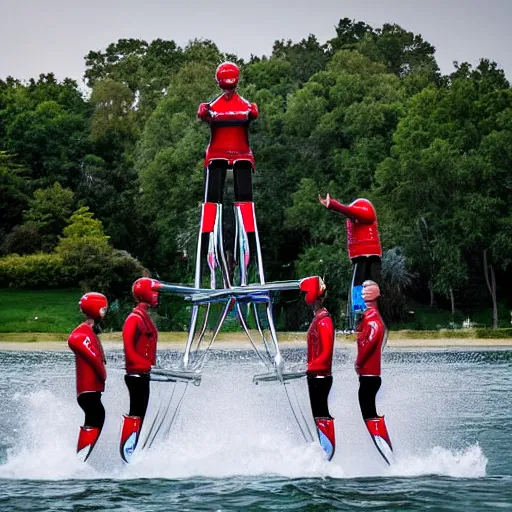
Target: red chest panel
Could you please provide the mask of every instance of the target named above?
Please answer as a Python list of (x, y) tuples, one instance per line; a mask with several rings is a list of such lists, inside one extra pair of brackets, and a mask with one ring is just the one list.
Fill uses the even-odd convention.
[(308, 372), (317, 375), (331, 375), (332, 369), (332, 362), (334, 343), (334, 328), (331, 317), (326, 309), (322, 308), (316, 312), (315, 316), (307, 332), (307, 346)]
[(377, 221), (376, 221), (371, 224), (363, 224), (357, 221), (352, 221), (351, 219), (347, 219), (347, 244), (350, 259), (360, 256), (371, 256), (373, 255), (382, 256), (382, 252), (378, 230)]
[(349, 257), (352, 259), (361, 256), (371, 256), (375, 255), (381, 257), (382, 253), (378, 229), (376, 212), (371, 202), (363, 198), (359, 198), (349, 205), (345, 205), (335, 200), (331, 199), (328, 208), (347, 216), (347, 241)]
[(356, 361), (358, 375), (381, 376), (381, 361), (382, 353), (385, 343), (387, 331), (379, 311), (372, 307), (364, 312), (362, 320), (358, 327), (357, 342), (358, 355)]
[(250, 160), (254, 168), (254, 158), (249, 143), (248, 129), (250, 121), (257, 116), (257, 107), (235, 93), (231, 97), (227, 97), (223, 94), (209, 104), (209, 119), (204, 119), (209, 122), (211, 131), (210, 142), (206, 151), (205, 166), (213, 159), (227, 159), (231, 166), (235, 160)]
[(105, 357), (101, 343), (99, 339), (91, 327), (87, 323), (83, 323), (74, 330), (68, 339), (68, 345), (75, 354), (76, 364), (76, 381), (77, 395), (86, 392), (104, 391), (106, 378)]
[[(357, 218), (357, 213), (352, 217), (347, 217), (347, 241), (349, 256), (350, 259), (360, 256), (371, 256), (373, 255), (382, 256), (382, 252), (375, 209), (371, 203), (365, 199), (358, 199), (350, 205), (357, 212), (357, 208), (363, 208), (367, 211), (364, 221)], [(368, 218), (373, 219), (368, 223)]]
[(156, 327), (146, 311), (142, 308), (136, 307), (128, 317), (125, 322), (125, 326), (123, 329), (123, 336), (125, 352), (125, 357), (126, 369), (128, 373), (149, 372), (151, 367), (156, 361), (156, 354), (158, 337), (158, 333)]

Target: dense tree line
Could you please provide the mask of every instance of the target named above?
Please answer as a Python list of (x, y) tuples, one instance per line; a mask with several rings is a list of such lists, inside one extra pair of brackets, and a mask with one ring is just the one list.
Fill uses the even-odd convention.
[[(473, 307), (493, 306), (493, 325), (497, 327), (499, 306), (510, 307), (508, 290), (512, 250), (512, 92), (502, 70), (485, 58), (474, 68), (466, 63), (456, 64), (450, 76), (442, 76), (435, 61), (435, 48), (420, 36), (391, 23), (376, 29), (364, 23), (342, 18), (336, 27), (336, 36), (322, 46), (313, 34), (299, 42), (276, 41), (271, 56), (252, 57), (246, 62), (234, 55), (223, 55), (212, 41), (194, 40), (182, 49), (173, 41), (122, 40), (87, 55), (85, 77), (90, 93), (84, 94), (70, 78), (59, 82), (51, 73), (25, 83), (12, 78), (0, 82), (0, 152), (1, 230), (0, 286), (51, 286), (77, 284), (101, 287), (120, 298), (134, 276), (147, 271), (168, 281), (191, 282), (202, 190), (202, 161), (208, 138), (207, 128), (196, 121), (196, 105), (218, 94), (213, 71), (225, 58), (236, 62), (242, 67), (241, 95), (259, 104), (260, 118), (251, 128), (251, 141), (257, 164), (254, 180), (257, 217), (268, 279), (288, 279), (314, 273), (326, 276), (331, 309), (342, 312), (350, 274), (343, 219), (324, 211), (316, 197), (327, 192), (344, 202), (368, 196), (377, 206), (384, 250), (385, 304), (389, 315), (398, 321), (405, 311), (405, 296), (467, 312)], [(288, 315), (288, 327), (296, 327), (293, 315)], [(62, 269), (57, 277), (50, 267)]]

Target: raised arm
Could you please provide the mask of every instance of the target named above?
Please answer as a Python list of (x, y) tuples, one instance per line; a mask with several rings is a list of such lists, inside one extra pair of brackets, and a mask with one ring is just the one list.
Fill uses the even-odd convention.
[(328, 193), (325, 199), (320, 195), (318, 197), (319, 201), (328, 209), (335, 211), (344, 215), (347, 217), (365, 224), (370, 224), (376, 221), (376, 216), (375, 211), (370, 202), (365, 200), (363, 201), (357, 200), (350, 205), (345, 205), (336, 200), (331, 198)]

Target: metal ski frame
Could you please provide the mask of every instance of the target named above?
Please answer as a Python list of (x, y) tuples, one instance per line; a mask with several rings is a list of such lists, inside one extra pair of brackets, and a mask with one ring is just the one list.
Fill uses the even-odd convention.
[[(231, 280), (224, 252), (222, 229), (222, 204), (215, 204), (215, 219), (212, 231), (208, 233), (208, 245), (206, 257), (210, 273), (210, 288), (201, 288), (203, 262), (201, 261), (205, 237), (203, 230), (204, 204), (197, 248), (194, 287), (162, 283), (161, 291), (184, 295), (185, 299), (192, 302), (189, 329), (182, 361), (182, 369), (173, 371), (164, 375), (155, 375), (155, 380), (163, 380), (199, 383), (208, 350), (215, 341), (231, 308), (235, 308), (241, 326), (259, 358), (268, 372), (254, 376), (254, 383), (278, 381), (282, 383), (291, 409), (304, 438), (308, 442), (312, 442), (314, 438), (297, 396), (295, 388), (289, 388), (290, 383), (305, 376), (305, 371), (285, 371), (285, 365), (279, 347), (272, 310), (271, 291), (299, 289), (300, 281), (289, 281), (266, 283), (264, 273), (261, 247), (254, 212), (254, 203), (234, 203), (235, 231), (234, 254), (238, 262), (237, 286)], [(223, 303), (222, 312), (214, 328), (208, 344), (201, 355), (199, 350), (207, 329), (212, 303)], [(261, 350), (251, 334), (248, 323), (248, 317), (243, 310), (245, 305), (247, 313), (252, 312), (263, 350)], [(253, 258), (255, 262), (258, 282), (249, 284), (248, 266)], [(254, 242), (254, 255), (250, 254), (249, 234), (246, 228), (248, 223)], [(261, 309), (268, 325), (269, 337), (265, 334), (260, 315)], [(200, 307), (204, 307), (204, 318), (199, 322)], [(181, 404), (187, 385), (179, 402)]]
[[(299, 290), (300, 280), (265, 283), (258, 231), (254, 231), (256, 262), (258, 273), (258, 283), (248, 283), (248, 269), (250, 258), (248, 236), (244, 226), (240, 208), (235, 205), (235, 252), (238, 256), (240, 274), (239, 285), (234, 286), (231, 282), (224, 254), (222, 231), (222, 204), (216, 204), (216, 217), (213, 230), (208, 236), (207, 262), (210, 272), (210, 288), (201, 288), (201, 278), (202, 232), (200, 232), (197, 250), (194, 287), (175, 284), (161, 283), (160, 291), (181, 295), (192, 304), (191, 318), (182, 363), (182, 370), (173, 370), (173, 378), (190, 382), (194, 375), (199, 376), (208, 350), (214, 342), (231, 308), (236, 308), (240, 324), (260, 359), (265, 365), (269, 373), (256, 380), (272, 380), (271, 375), (276, 375), (281, 382), (304, 376), (302, 372), (292, 372), (283, 379), (284, 363), (279, 347), (272, 311), (271, 291)], [(193, 360), (192, 354), (198, 352), (207, 330), (210, 311), (213, 303), (223, 303), (222, 312), (213, 330), (212, 336), (203, 354)], [(252, 310), (256, 327), (261, 338), (266, 359), (262, 354), (250, 331), (243, 305)], [(263, 306), (271, 339), (265, 335), (257, 306)], [(205, 307), (203, 320), (199, 324), (199, 312), (201, 306)], [(223, 288), (217, 288), (217, 281), (222, 281)], [(220, 268), (220, 280), (217, 272)]]
[[(178, 285), (163, 285), (160, 291), (182, 294), (192, 302), (191, 318), (182, 363), (183, 371), (200, 371), (204, 364), (207, 351), (214, 342), (231, 308), (235, 308), (242, 328), (256, 352), (269, 371), (273, 369), (279, 375), (284, 371), (284, 362), (280, 352), (275, 327), (269, 290), (298, 289), (299, 281), (266, 284), (264, 275), (260, 242), (256, 225), (254, 220), (255, 260), (259, 279), (258, 283), (248, 283), (248, 269), (251, 258), (248, 233), (245, 228), (240, 204), (235, 204), (235, 241), (234, 254), (238, 256), (239, 278), (239, 286), (232, 285), (224, 252), (222, 230), (222, 204), (216, 204), (215, 220), (212, 232), (208, 233), (208, 247), (206, 253), (207, 262), (210, 272), (210, 289), (201, 288), (202, 275), (203, 233), (201, 228), (199, 235), (196, 257), (195, 277), (193, 289)], [(192, 363), (191, 358), (193, 353), (198, 354), (208, 326), (211, 304), (216, 302), (225, 304), (205, 350)], [(257, 329), (261, 338), (267, 359), (263, 357), (252, 336), (241, 304), (246, 304), (253, 313)], [(259, 304), (264, 308), (271, 340), (266, 337), (261, 322), (258, 309)], [(202, 323), (198, 326), (199, 314), (201, 305), (205, 308)], [(245, 203), (245, 208), (251, 208), (252, 219), (254, 219), (254, 203)], [(222, 288), (216, 286), (221, 280)], [(220, 269), (220, 280), (218, 275)]]

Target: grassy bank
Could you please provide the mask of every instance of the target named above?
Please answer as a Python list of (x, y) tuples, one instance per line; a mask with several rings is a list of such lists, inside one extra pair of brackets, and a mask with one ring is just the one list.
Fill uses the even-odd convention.
[(78, 302), (82, 292), (78, 289), (34, 290), (24, 290), (0, 289), (0, 333), (16, 332), (25, 333), (35, 332), (40, 333), (68, 333), (82, 321), (82, 316), (79, 311)]
[[(78, 301), (82, 293), (79, 289), (39, 290), (24, 290), (0, 289), (0, 341), (7, 339), (2, 333), (18, 333), (26, 341), (66, 339), (67, 335), (83, 318), (78, 309)], [(498, 330), (489, 329), (484, 319), (490, 320), (492, 312), (484, 310), (474, 314), (470, 320), (478, 324), (472, 329), (461, 329), (465, 316), (459, 314), (454, 318), (448, 311), (417, 304), (411, 304), (411, 323), (390, 325), (390, 339), (483, 338), (512, 338), (512, 329), (503, 328)], [(501, 327), (510, 326), (506, 312), (501, 312)], [(185, 337), (185, 332), (167, 333), (165, 334), (177, 339)], [(122, 327), (122, 317), (117, 327)], [(44, 332), (48, 334), (49, 338), (43, 337)], [(288, 336), (284, 333), (280, 336)]]

